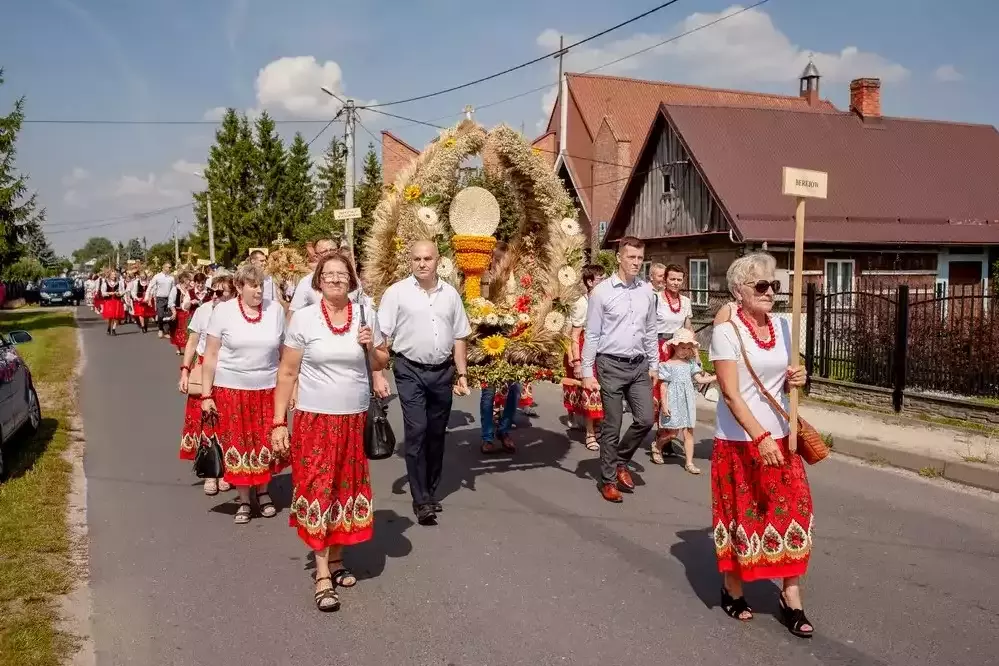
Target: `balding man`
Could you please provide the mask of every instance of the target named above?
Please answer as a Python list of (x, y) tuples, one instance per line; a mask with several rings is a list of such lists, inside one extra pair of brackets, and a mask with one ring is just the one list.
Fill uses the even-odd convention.
[(436, 525), (438, 512), (442, 510), (438, 489), (442, 473), (446, 430), (452, 405), (454, 385), (462, 393), (468, 393), (465, 338), (470, 334), (470, 326), (460, 296), (455, 288), (436, 276), (439, 257), (436, 245), (430, 241), (419, 241), (411, 248), (410, 257), (412, 275), (390, 286), (381, 298), (377, 323), (395, 355), (394, 373), (403, 414), (406, 465), (414, 512), (421, 525)]

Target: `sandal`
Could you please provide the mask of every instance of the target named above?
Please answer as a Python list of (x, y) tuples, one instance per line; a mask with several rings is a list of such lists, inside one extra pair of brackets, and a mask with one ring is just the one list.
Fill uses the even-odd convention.
[(323, 612), (334, 612), (340, 609), (340, 601), (331, 577), (327, 576), (317, 578), (315, 582), (317, 586), (324, 581), (330, 581), (330, 587), (315, 592), (314, 598), (317, 609)]
[(484, 441), (480, 448), (481, 453), (487, 455), (495, 455), (503, 453), (504, 451), (502, 446), (492, 441)]
[[(269, 518), (273, 517), (277, 514), (277, 510), (272, 501), (268, 492), (257, 492), (257, 500), (260, 513), (263, 517)], [(268, 498), (265, 502), (260, 500), (264, 497)]]
[(684, 466), (684, 470), (690, 474), (697, 475), (701, 474), (701, 470), (697, 467), (691, 463), (686, 463)]
[[(779, 598), (779, 608), (781, 621), (792, 635), (801, 638), (811, 638), (815, 629), (806, 616), (803, 609), (796, 609), (790, 608), (786, 601), (782, 592)], [(803, 630), (802, 626), (808, 626), (809, 630)]]
[(218, 482), (215, 478), (209, 478), (204, 481), (204, 494), (210, 496), (217, 495), (219, 491)]
[(218, 492), (228, 492), (232, 487), (230, 483), (221, 478), (220, 477), (217, 481)]
[(665, 464), (662, 451), (657, 444), (654, 443), (652, 447), (651, 456), (651, 462), (657, 465), (661, 465)]
[[(724, 586), (721, 587), (721, 606), (724, 612), (729, 616), (740, 621), (746, 622), (753, 619), (752, 609), (746, 601), (744, 595), (734, 599)], [(748, 617), (743, 615), (748, 613)]]
[(499, 440), (503, 450), (509, 453), (516, 453), (516, 446), (509, 434), (503, 434), (499, 436)]
[(252, 513), (251, 510), (251, 505), (247, 502), (241, 502), (237, 511), (234, 517), (234, 523), (238, 525), (244, 525), (250, 522)]
[(596, 436), (591, 434), (586, 436), (585, 442), (585, 446), (587, 450), (594, 451), (599, 450), (599, 444)]
[(357, 579), (355, 575), (343, 566), (343, 559), (333, 561), (333, 565), (340, 565), (340, 567), (333, 571), (331, 575), (333, 583), (337, 586), (347, 588), (353, 588), (357, 583)]

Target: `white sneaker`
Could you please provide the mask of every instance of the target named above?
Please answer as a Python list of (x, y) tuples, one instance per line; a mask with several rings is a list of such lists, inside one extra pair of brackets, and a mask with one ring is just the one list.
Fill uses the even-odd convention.
[(220, 478), (217, 481), (217, 485), (219, 492), (228, 492), (232, 488), (231, 484)]

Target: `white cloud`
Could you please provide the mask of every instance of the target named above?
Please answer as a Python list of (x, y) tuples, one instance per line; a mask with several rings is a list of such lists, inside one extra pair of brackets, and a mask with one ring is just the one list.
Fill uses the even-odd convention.
[(62, 178), (62, 182), (65, 187), (72, 187), (81, 183), (90, 177), (90, 173), (84, 168), (77, 166), (67, 175)]
[[(907, 68), (876, 53), (847, 46), (836, 52), (813, 52), (796, 44), (775, 26), (769, 15), (760, 9), (743, 10), (742, 6), (734, 5), (717, 13), (693, 13), (665, 34), (637, 34), (596, 46), (585, 45), (571, 50), (565, 58), (564, 67), (571, 72), (587, 71), (645, 49), (649, 50), (601, 69), (598, 73), (624, 75), (661, 80), (677, 79), (702, 85), (747, 88), (785, 83), (789, 94), (796, 92), (797, 79), (811, 56), (825, 82), (842, 83), (858, 77), (877, 77), (886, 82), (898, 82), (911, 75)], [(559, 30), (547, 29), (538, 36), (537, 44), (547, 50), (558, 50)], [(655, 46), (669, 38), (720, 20), (715, 24), (666, 44)], [(556, 94), (550, 90), (543, 98), (544, 111), (549, 114)], [(580, 37), (575, 35), (564, 35), (569, 44)]]
[(171, 167), (172, 171), (179, 174), (190, 175), (196, 175), (196, 172), (203, 172), (207, 166), (207, 164), (188, 161), (189, 160), (179, 159), (172, 164)]
[(964, 80), (964, 75), (960, 72), (951, 64), (946, 64), (938, 67), (934, 72), (934, 78), (940, 82), (958, 82)]
[[(152, 210), (179, 205), (191, 201), (192, 193), (203, 188), (203, 180), (192, 172), (204, 169), (206, 165), (183, 159), (174, 161), (170, 168), (160, 173), (151, 172), (145, 175), (123, 174), (114, 178), (96, 178), (79, 167), (62, 181), (67, 188), (62, 198), (67, 205), (78, 208), (105, 207), (111, 205), (131, 212)], [(86, 187), (80, 187), (82, 181), (86, 181)]]
[(216, 122), (221, 121), (227, 111), (227, 107), (219, 106), (207, 110), (203, 115), (203, 119), (209, 121), (214, 121)]

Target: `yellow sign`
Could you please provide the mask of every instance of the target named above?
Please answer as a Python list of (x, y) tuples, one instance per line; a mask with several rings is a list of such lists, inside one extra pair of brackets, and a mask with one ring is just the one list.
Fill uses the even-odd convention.
[(800, 198), (808, 198), (827, 199), (828, 173), (789, 167), (783, 167), (783, 194)]
[(248, 256), (249, 256), (258, 251), (262, 252), (265, 256), (269, 255), (269, 248), (249, 248), (248, 252)]

